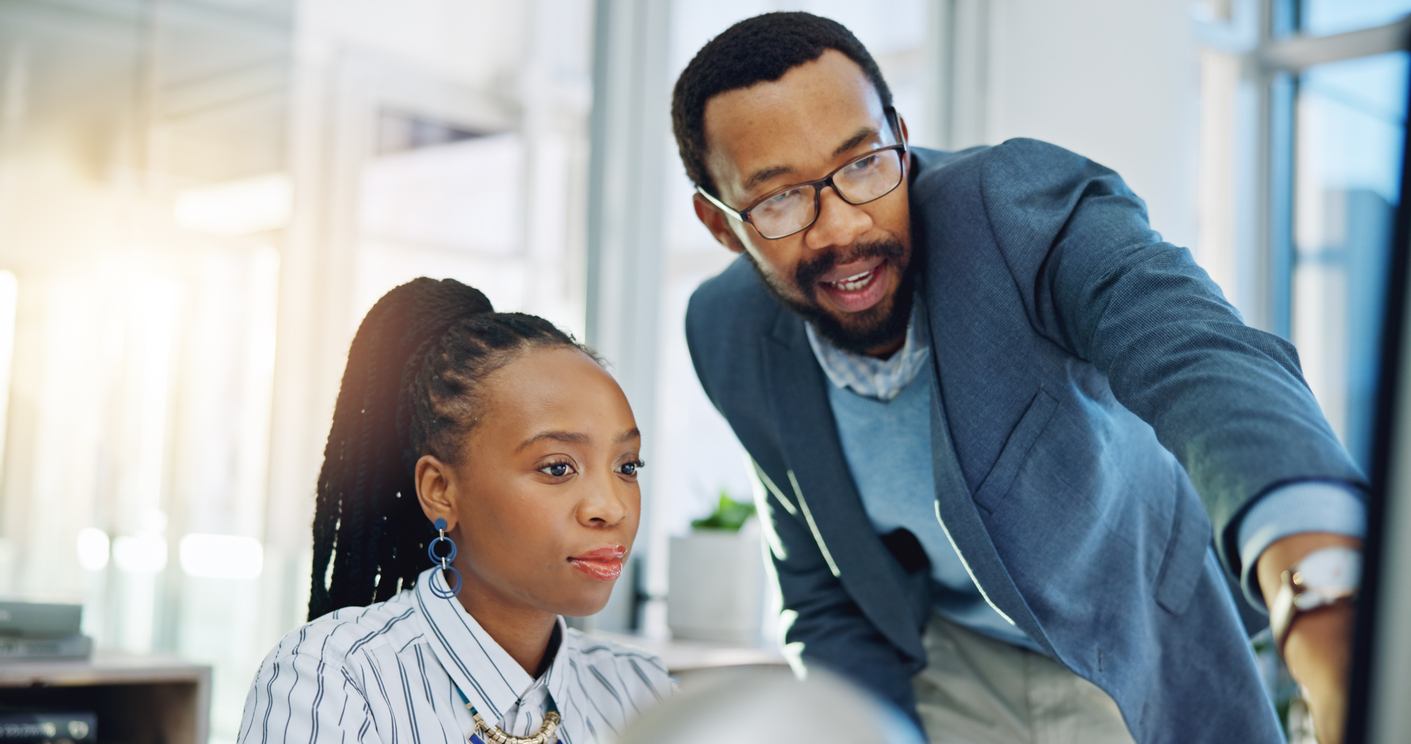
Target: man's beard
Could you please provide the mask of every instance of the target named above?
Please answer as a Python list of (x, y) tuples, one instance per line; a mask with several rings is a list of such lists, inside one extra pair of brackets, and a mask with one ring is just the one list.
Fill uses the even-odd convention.
[[(802, 262), (795, 269), (793, 279), (794, 289), (805, 298), (801, 301), (784, 290), (779, 279), (768, 274), (747, 250), (746, 255), (776, 298), (805, 319), (825, 338), (839, 348), (860, 355), (902, 341), (907, 328), (913, 301), (914, 277), (910, 268), (905, 247), (897, 241), (884, 241), (857, 245), (845, 255), (828, 252)], [(878, 257), (885, 259), (901, 277), (890, 301), (885, 299), (863, 312), (850, 314), (846, 323), (818, 304), (818, 280), (838, 265)]]

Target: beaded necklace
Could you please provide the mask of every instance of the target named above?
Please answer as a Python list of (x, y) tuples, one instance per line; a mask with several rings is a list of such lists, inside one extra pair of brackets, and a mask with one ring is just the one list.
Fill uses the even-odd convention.
[(475, 707), (460, 689), (456, 688), (465, 706), (471, 713), (475, 728), (469, 739), (470, 744), (486, 744), (487, 739), (495, 744), (563, 744), (555, 737), (562, 718), (551, 700), (539, 730), (532, 735), (523, 737), (510, 734), (497, 727), (487, 723)]

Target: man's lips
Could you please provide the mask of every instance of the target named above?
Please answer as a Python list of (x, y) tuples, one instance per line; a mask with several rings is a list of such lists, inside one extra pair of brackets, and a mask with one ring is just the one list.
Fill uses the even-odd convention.
[(886, 259), (877, 258), (867, 261), (848, 264), (831, 271), (825, 279), (818, 282), (820, 293), (838, 310), (848, 313), (860, 312), (876, 306), (886, 295), (887, 289), (884, 280), (887, 274), (886, 268), (890, 265)]
[(614, 580), (620, 576), (627, 551), (625, 546), (618, 545), (598, 548), (569, 558), (568, 562), (575, 568), (592, 578), (607, 581)]
[(835, 285), (852, 281), (873, 271), (887, 259), (881, 257), (873, 257), (838, 265), (817, 281), (821, 283)]

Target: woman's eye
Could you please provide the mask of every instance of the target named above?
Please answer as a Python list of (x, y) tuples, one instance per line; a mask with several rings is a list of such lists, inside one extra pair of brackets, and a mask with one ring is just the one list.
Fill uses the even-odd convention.
[(555, 462), (539, 468), (539, 471), (552, 477), (559, 478), (567, 476), (573, 472), (572, 466), (566, 462)]
[(639, 459), (631, 462), (624, 463), (619, 470), (623, 475), (635, 477), (639, 473), (640, 469), (644, 467), (645, 463)]

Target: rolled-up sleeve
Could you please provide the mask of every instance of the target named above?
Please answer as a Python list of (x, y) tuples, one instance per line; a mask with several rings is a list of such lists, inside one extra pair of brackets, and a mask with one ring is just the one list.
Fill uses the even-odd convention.
[(1270, 491), (1248, 509), (1239, 523), (1237, 540), (1240, 547), (1242, 587), (1253, 606), (1261, 608), (1265, 607), (1255, 568), (1260, 557), (1275, 542), (1291, 535), (1312, 532), (1327, 532), (1362, 538), (1366, 530), (1366, 506), (1361, 492), (1341, 484), (1322, 482), (1303, 482), (1283, 486)]

